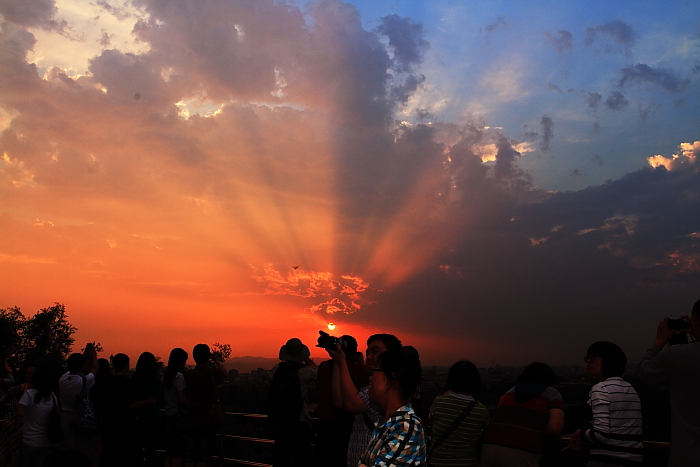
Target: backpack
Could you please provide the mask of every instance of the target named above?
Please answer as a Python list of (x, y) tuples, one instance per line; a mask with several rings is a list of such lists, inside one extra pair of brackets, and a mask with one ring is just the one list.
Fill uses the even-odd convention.
[(271, 382), (267, 400), (267, 419), (275, 426), (295, 423), (299, 420), (303, 407), (303, 399), (301, 393), (301, 388), (298, 370), (304, 366), (303, 364), (290, 362), (281, 362), (274, 374)]
[(94, 434), (98, 432), (98, 427), (96, 414), (94, 412), (87, 388), (85, 376), (81, 376), (82, 380), (82, 393), (76, 396), (76, 401), (73, 408), (72, 416), (70, 422), (70, 427), (75, 430), (87, 434)]

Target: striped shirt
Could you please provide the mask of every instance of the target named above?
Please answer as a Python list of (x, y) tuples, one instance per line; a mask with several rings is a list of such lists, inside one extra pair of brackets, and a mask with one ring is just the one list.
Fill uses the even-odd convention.
[(366, 412), (356, 414), (354, 420), (347, 453), (347, 467), (357, 467), (360, 457), (367, 447), (373, 432), (369, 427), (374, 425), (380, 421), (384, 416), (382, 409), (378, 404), (370, 400), (369, 396), (370, 384), (359, 390), (358, 394), (368, 408)]
[(640, 401), (634, 388), (620, 377), (611, 377), (593, 386), (590, 393), (589, 403), (593, 412), (593, 429), (581, 430), (581, 440), (592, 444), (589, 460), (616, 465), (642, 465), (642, 418)]
[(420, 466), (425, 464), (427, 451), (425, 437), (425, 432), (421, 421), (416, 415), (409, 404), (401, 407), (383, 424), (376, 427), (365, 453), (361, 457), (360, 463), (370, 467), (407, 466)]
[[(430, 453), (430, 464), (435, 466), (464, 467), (479, 466), (479, 461), (477, 455), (477, 445), (482, 433), (491, 420), (487, 409), (483, 404), (477, 403), (470, 413), (442, 444)], [(433, 428), (432, 441), (439, 439), (455, 420), (474, 399), (470, 396), (450, 392), (449, 395), (441, 395), (436, 397), (430, 412)]]

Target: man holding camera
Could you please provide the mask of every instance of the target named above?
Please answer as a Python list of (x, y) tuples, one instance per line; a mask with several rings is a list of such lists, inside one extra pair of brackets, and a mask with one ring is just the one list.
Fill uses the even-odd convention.
[[(666, 318), (658, 324), (656, 338), (643, 357), (636, 374), (639, 379), (653, 385), (662, 385), (669, 386), (672, 420), (672, 442), (669, 466), (673, 467), (696, 466), (700, 464), (700, 299), (693, 306), (691, 316), (682, 317), (683, 322)], [(676, 335), (681, 333), (689, 333), (693, 339), (692, 343), (671, 346), (662, 351), (663, 347)]]

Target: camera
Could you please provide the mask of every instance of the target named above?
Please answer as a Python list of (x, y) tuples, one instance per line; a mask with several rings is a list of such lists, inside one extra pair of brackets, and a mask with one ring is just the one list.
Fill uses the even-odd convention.
[(687, 321), (683, 319), (668, 319), (667, 324), (669, 330), (677, 330), (679, 331), (685, 329), (689, 329), (691, 324)]
[[(691, 328), (690, 327), (690, 323), (683, 319), (668, 319), (667, 324), (669, 330), (674, 330), (679, 331)], [(688, 334), (679, 332), (671, 337), (667, 344), (668, 346), (683, 344), (688, 344)]]
[(317, 347), (328, 349), (335, 349), (337, 343), (340, 343), (342, 349), (345, 350), (348, 346), (348, 344), (342, 337), (340, 338), (332, 336), (322, 330), (318, 332), (320, 335), (317, 341)]

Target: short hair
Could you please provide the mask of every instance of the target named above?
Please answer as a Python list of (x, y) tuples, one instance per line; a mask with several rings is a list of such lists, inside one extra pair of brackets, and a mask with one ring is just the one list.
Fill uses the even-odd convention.
[(556, 383), (556, 374), (549, 365), (539, 362), (534, 362), (527, 366), (517, 379), (517, 383), (533, 383), (551, 386)]
[(368, 346), (371, 342), (377, 340), (381, 341), (384, 345), (387, 351), (392, 350), (396, 350), (401, 349), (402, 345), (400, 340), (396, 336), (389, 334), (382, 333), (380, 334), (375, 334), (369, 337), (367, 341)]
[(696, 319), (700, 319), (700, 300), (697, 300), (693, 306), (692, 311), (692, 316), (696, 318)]
[(386, 377), (388, 382), (398, 382), (402, 396), (408, 399), (415, 394), (421, 378), (421, 369), (419, 360), (413, 356), (404, 352), (400, 349), (393, 349), (382, 353), (380, 359), (380, 367)]
[(85, 361), (84, 355), (80, 353), (73, 353), (68, 357), (66, 362), (68, 371), (72, 373), (76, 373), (80, 372)]
[(123, 353), (119, 353), (114, 355), (112, 359), (112, 367), (115, 372), (119, 372), (125, 369), (125, 367), (129, 365), (130, 361), (129, 357)]
[(627, 359), (625, 354), (620, 347), (613, 343), (604, 341), (599, 341), (591, 345), (586, 354), (591, 357), (600, 357), (602, 365), (602, 373), (607, 377), (613, 377), (622, 376), (625, 371), (627, 363)]
[(447, 379), (447, 389), (463, 393), (472, 394), (479, 391), (481, 384), (481, 377), (475, 364), (467, 360), (457, 362), (450, 368)]
[(194, 346), (192, 354), (193, 358), (197, 364), (204, 364), (208, 362), (211, 357), (211, 352), (209, 346), (205, 344), (198, 344)]

